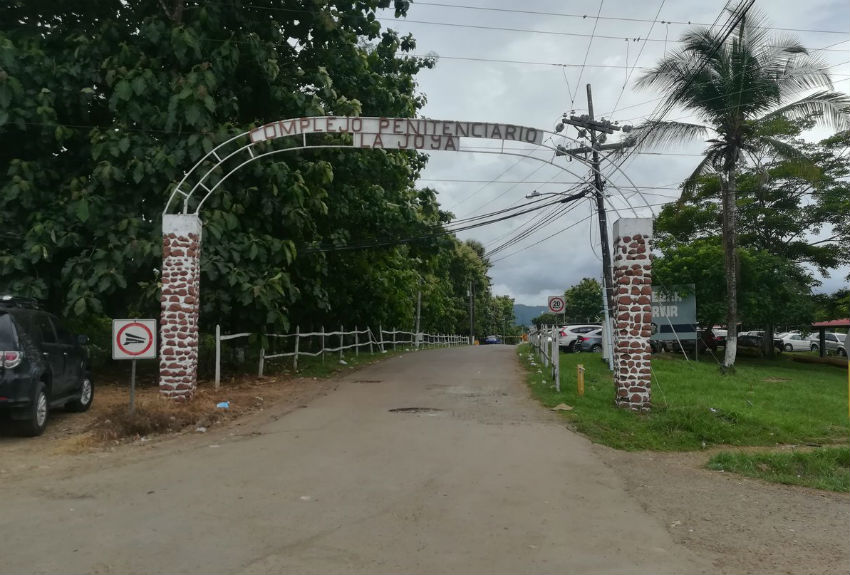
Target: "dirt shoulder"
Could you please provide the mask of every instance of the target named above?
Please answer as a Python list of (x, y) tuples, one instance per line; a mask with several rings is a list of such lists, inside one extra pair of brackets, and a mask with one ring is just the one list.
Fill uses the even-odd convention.
[[(147, 451), (161, 451), (160, 447), (185, 448), (204, 436), (242, 433), (243, 429), (272, 418), (277, 418), (331, 391), (337, 384), (337, 378), (324, 379), (278, 376), (274, 377), (245, 377), (231, 381), (214, 390), (211, 382), (200, 381), (196, 397), (190, 404), (175, 404), (161, 398), (156, 387), (142, 387), (135, 392), (139, 415), (139, 434), (127, 429), (126, 415), (129, 403), (129, 390), (127, 384), (109, 383), (98, 386), (92, 408), (84, 413), (69, 413), (60, 409), (51, 411), (47, 429), (42, 436), (34, 438), (18, 437), (9, 422), (0, 422), (0, 482), (13, 480), (36, 472), (42, 475), (50, 471), (68, 472), (99, 463), (105, 456), (117, 461), (123, 454), (137, 457)], [(151, 419), (169, 429), (159, 432), (145, 432), (152, 424)], [(227, 410), (216, 406), (221, 402), (228, 402)], [(347, 369), (340, 376), (351, 372)]]
[(706, 452), (690, 453), (624, 452), (597, 445), (595, 449), (607, 464), (623, 479), (627, 491), (648, 512), (664, 522), (675, 541), (700, 554), (715, 554), (717, 571), (724, 573), (850, 573), (850, 495), (769, 483), (703, 468), (711, 454)]

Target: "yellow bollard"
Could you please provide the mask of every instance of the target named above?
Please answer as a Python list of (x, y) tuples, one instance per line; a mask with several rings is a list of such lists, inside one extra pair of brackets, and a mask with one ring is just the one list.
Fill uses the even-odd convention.
[(577, 364), (577, 378), (578, 396), (581, 397), (584, 395), (584, 375), (585, 369), (582, 364)]

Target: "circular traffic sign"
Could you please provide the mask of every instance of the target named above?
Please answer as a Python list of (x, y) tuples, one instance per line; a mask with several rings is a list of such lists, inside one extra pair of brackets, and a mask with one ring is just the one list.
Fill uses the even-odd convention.
[(564, 311), (565, 305), (565, 301), (563, 297), (559, 296), (550, 296), (549, 299), (548, 304), (550, 312), (555, 313), (560, 313)]
[[(139, 322), (131, 322), (121, 327), (117, 333), (116, 338), (116, 343), (120, 351), (130, 356), (139, 356), (144, 354), (151, 348), (153, 341), (153, 334), (149, 328), (144, 324)], [(141, 328), (132, 332), (126, 332), (131, 328)], [(127, 348), (132, 345), (132, 349)]]

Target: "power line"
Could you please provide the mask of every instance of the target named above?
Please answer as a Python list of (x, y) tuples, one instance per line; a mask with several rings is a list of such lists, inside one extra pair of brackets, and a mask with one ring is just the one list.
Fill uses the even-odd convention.
[[(415, 6), (430, 6), (448, 8), (474, 10), (493, 12), (552, 16), (587, 19), (588, 15), (584, 14), (542, 11), (510, 9), (487, 7), (441, 3), (416, 0)], [(698, 22), (686, 21), (660, 20), (661, 21), (636, 18), (605, 16), (596, 16), (600, 20), (630, 22), (658, 22), (665, 24), (696, 26), (707, 26), (708, 24)], [(783, 31), (840, 34), (847, 34), (847, 30), (813, 29), (791, 28), (782, 27), (760, 26), (760, 28)]]
[[(387, 22), (415, 24), (479, 30), (532, 34), (586, 38), (591, 38), (591, 43), (594, 38), (623, 41), (624, 40), (637, 41), (637, 38), (632, 37), (595, 34), (595, 27), (593, 33), (589, 34), (570, 32), (547, 30), (541, 30), (526, 28), (518, 28), (487, 25), (437, 21), (417, 20), (407, 18), (400, 20), (381, 18), (376, 18), (382, 22)], [(669, 42), (684, 43), (680, 40), (669, 41), (662, 38), (646, 38), (645, 42), (654, 42), (665, 43)], [(817, 49), (811, 49), (814, 51), (831, 51), (842, 52), (845, 50)]]
[(449, 211), (453, 210), (464, 203), (488, 186), (496, 182), (504, 175), (519, 164), (524, 158), (521, 157), (495, 177), (487, 182), (475, 191), (468, 195), (463, 199), (454, 203), (451, 207), (446, 209)]
[[(526, 246), (516, 251), (491, 261), (491, 263), (495, 263), (516, 255), (526, 250), (536, 246), (555, 236), (576, 226), (591, 218), (594, 214), (592, 213), (580, 220), (579, 220), (536, 242), (528, 246)], [(646, 207), (653, 207), (666, 204), (667, 202), (656, 204), (650, 204), (647, 206), (637, 206), (641, 208)]]
[[(666, 0), (661, 0), (660, 4), (646, 37), (641, 45), (639, 52), (635, 60), (634, 65), (628, 72), (625, 80), (610, 115), (613, 115), (617, 109), (626, 87), (636, 67), (640, 57), (647, 43), (648, 37), (650, 35), (660, 13), (664, 5)], [(628, 59), (626, 63), (628, 64)]]
[(351, 244), (340, 246), (320, 246), (310, 247), (299, 251), (304, 254), (344, 251), (353, 251), (378, 247), (386, 247), (414, 242), (420, 240), (432, 239), (445, 235), (450, 235), (503, 221), (564, 202), (564, 200), (557, 200), (540, 204), (518, 212), (487, 220), (474, 222), (457, 228), (449, 229), (442, 227), (432, 233), (408, 237), (374, 241), (357, 244)]
[(582, 77), (593, 41), (595, 35), (604, 1), (605, 0), (600, 0), (599, 6), (594, 26), (589, 39), (586, 51), (579, 75), (575, 92), (571, 98), (571, 106), (574, 106), (574, 102), (577, 95), (578, 90), (580, 86)]
[[(623, 110), (644, 105), (650, 103), (666, 99), (666, 96), (649, 100), (623, 108)], [(824, 72), (832, 68), (850, 64), (850, 62), (842, 62), (815, 69), (818, 71)], [(621, 121), (625, 123), (632, 122), (637, 120), (648, 119), (652, 114), (645, 116), (641, 116), (629, 118)], [(705, 99), (704, 101), (707, 102), (726, 98), (726, 95), (721, 95)], [(743, 89), (741, 93), (745, 93), (758, 89), (758, 87)], [(737, 106), (729, 106), (718, 109), (718, 111), (723, 111), (731, 109)], [(687, 117), (695, 114), (691, 113), (681, 117)], [(837, 74), (830, 74), (830, 76), (834, 76)], [(788, 77), (793, 77), (793, 75), (789, 75)]]
[(551, 224), (558, 220), (577, 208), (580, 202), (576, 202), (567, 207), (552, 210), (541, 218), (537, 222), (531, 221), (522, 226), (526, 228), (515, 235), (487, 252), (487, 256), (491, 257), (517, 244), (531, 236), (541, 231)]

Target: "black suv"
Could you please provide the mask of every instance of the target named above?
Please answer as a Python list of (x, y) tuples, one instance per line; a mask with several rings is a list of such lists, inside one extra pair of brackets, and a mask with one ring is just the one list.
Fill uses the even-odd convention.
[(34, 300), (0, 295), (0, 412), (8, 412), (14, 420), (18, 420), (22, 433), (31, 436), (40, 435), (45, 429), (50, 408), (64, 406), (67, 410), (82, 412), (92, 405), (94, 390), (84, 346), (87, 340), (85, 336), (73, 337), (55, 316), (40, 309)]

